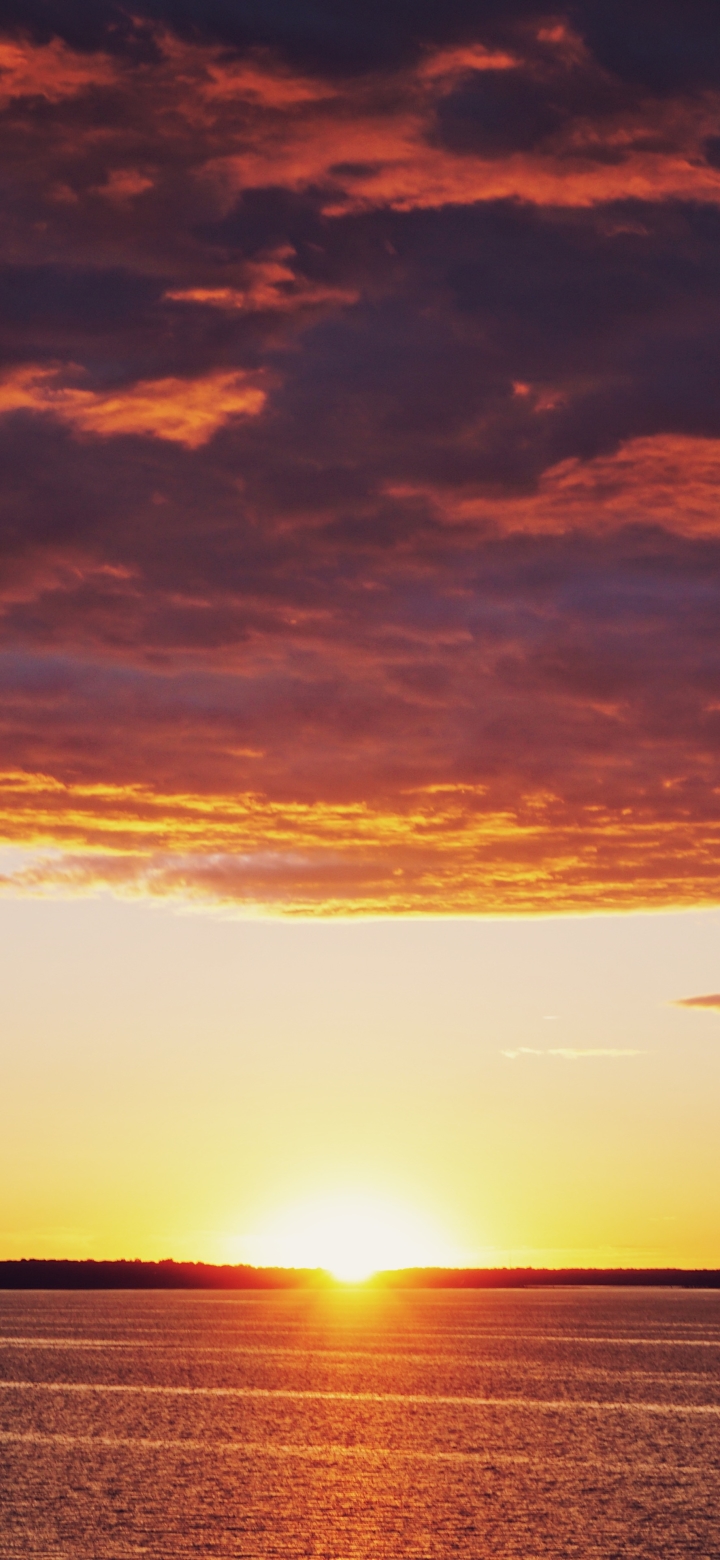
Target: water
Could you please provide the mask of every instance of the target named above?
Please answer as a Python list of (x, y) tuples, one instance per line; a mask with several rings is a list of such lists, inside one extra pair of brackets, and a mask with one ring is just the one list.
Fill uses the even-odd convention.
[(49, 1560), (184, 1560), (188, 1557), (326, 1557), (330, 1560), (448, 1560), (452, 1557), (646, 1557), (650, 1560), (720, 1557), (720, 1293), (620, 1290), (376, 1293), (353, 1291), (272, 1294), (0, 1293), (0, 1558)]

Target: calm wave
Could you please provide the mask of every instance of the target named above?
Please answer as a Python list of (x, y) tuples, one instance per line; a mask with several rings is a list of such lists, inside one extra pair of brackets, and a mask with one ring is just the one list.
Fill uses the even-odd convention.
[(334, 1293), (0, 1293), (0, 1557), (45, 1560), (208, 1560), (212, 1557), (325, 1557), (329, 1560), (425, 1560), (634, 1556), (657, 1560), (720, 1556), (720, 1294), (700, 1291), (598, 1290), (373, 1293), (360, 1290)]

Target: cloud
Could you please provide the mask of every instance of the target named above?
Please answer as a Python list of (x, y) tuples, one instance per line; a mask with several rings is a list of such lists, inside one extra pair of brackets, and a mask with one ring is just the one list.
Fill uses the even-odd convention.
[[(311, 69), (333, 79), (391, 69), (422, 57), (427, 49), (462, 47), (477, 31), (477, 8), (466, 0), (450, 0), (441, 10), (430, 0), (423, 0), (409, 11), (390, 10), (378, 0), (367, 0), (363, 6), (349, 4), (339, 16), (336, 6), (324, 0), (310, 7), (301, 4), (292, 13), (278, 3), (249, 4), (240, 13), (217, 0), (188, 0), (181, 10), (167, 0), (137, 0), (131, 15), (115, 0), (78, 4), (70, 18), (62, 5), (48, 5), (46, 0), (8, 0), (3, 12), (7, 28), (18, 27), (40, 40), (54, 33), (74, 47), (85, 50), (104, 46), (120, 57), (153, 59), (153, 33), (170, 28), (183, 38), (222, 46), (223, 52), (241, 56), (272, 47), (292, 69)], [(485, 0), (483, 22), (493, 36), (501, 37), (516, 24), (543, 14), (545, 6), (531, 0)]]
[(0, 39), (0, 106), (6, 106), (19, 99), (42, 99), (50, 103), (58, 103), (93, 88), (113, 86), (117, 80), (117, 70), (105, 54), (79, 54), (56, 37), (47, 43), (29, 47), (25, 40)]
[[(406, 211), (513, 198), (540, 207), (590, 207), (624, 199), (720, 201), (720, 174), (702, 152), (718, 121), (718, 100), (689, 98), (675, 103), (623, 94), (599, 78), (590, 61), (580, 69), (559, 48), (553, 67), (540, 72), (519, 62), (514, 68), (488, 69), (486, 60), (471, 70), (457, 56), (455, 79), (423, 69), (410, 71), (393, 83), (392, 99), (364, 80), (334, 96), (321, 86), (289, 115), (284, 128), (253, 104), (253, 136), (204, 160), (198, 172), (228, 207), (241, 191), (280, 185), (295, 191), (315, 189), (323, 192), (322, 209), (329, 216), (383, 207)], [(221, 100), (208, 96), (208, 113), (220, 114)]]
[(675, 1000), (673, 1005), (694, 1009), (703, 1010), (715, 1010), (720, 1011), (720, 994), (709, 994), (688, 998)]
[(717, 903), (720, 893), (718, 640), (720, 417), (717, 398), (720, 81), (705, 19), (665, 4), (645, 56), (636, 19), (584, 4), (552, 14), (532, 3), (344, 7), (164, 6), (12, 4), (0, 40), (0, 104), (5, 221), (0, 239), (0, 728), (4, 759), (0, 838), (22, 858), (4, 877), (7, 892), (145, 894), (294, 914), (496, 914)]
[(143, 174), (141, 170), (133, 168), (116, 168), (111, 171), (105, 183), (96, 187), (96, 192), (109, 200), (121, 203), (142, 194), (153, 187), (153, 179)]
[(297, 274), (288, 263), (297, 254), (293, 246), (286, 245), (257, 260), (248, 262), (243, 269), (244, 286), (200, 287), (169, 289), (164, 296), (168, 301), (215, 309), (225, 312), (291, 312), (329, 304), (338, 305), (355, 303), (358, 298), (357, 290), (319, 283)]
[(80, 433), (108, 437), (128, 435), (147, 436), (178, 442), (193, 450), (206, 443), (228, 421), (239, 416), (257, 416), (265, 403), (265, 393), (240, 373), (217, 373), (188, 381), (173, 377), (152, 381), (143, 381), (115, 391), (95, 391), (62, 383), (62, 370), (29, 364), (6, 375), (0, 383), (0, 415), (24, 410), (48, 414)]
[[(15, 871), (6, 873), (2, 884), (6, 891), (88, 893), (108, 886), (121, 893), (174, 896), (195, 902), (253, 906), (295, 914), (417, 914), (526, 912), (539, 908), (595, 909), (602, 900), (597, 884), (586, 885), (581, 874), (558, 881), (558, 840), (509, 811), (501, 816), (483, 807), (481, 797), (445, 795), (410, 799), (403, 808), (363, 803), (272, 800), (256, 790), (165, 792), (158, 783), (61, 783), (43, 774), (10, 773), (3, 777), (0, 822), (3, 838), (32, 852)], [(637, 883), (617, 880), (606, 888), (606, 903), (635, 904), (641, 902)], [(156, 754), (166, 742), (165, 768), (178, 764), (172, 748), (172, 720), (156, 734)], [(212, 750), (206, 755), (208, 772), (214, 763)], [(567, 854), (572, 847), (568, 838), (561, 842)], [(245, 763), (258, 766), (252, 754)], [(145, 747), (144, 733), (135, 740)]]
[[(391, 490), (397, 498), (425, 499), (439, 518), (454, 524), (483, 521), (496, 527), (499, 532), (557, 535), (575, 531), (600, 533), (644, 524), (680, 534), (711, 539), (717, 537), (717, 490), (720, 479), (720, 439), (660, 434), (626, 441), (619, 449), (583, 460), (574, 455), (545, 470), (531, 492), (489, 497), (483, 488), (419, 485)], [(532, 386), (523, 387), (523, 396), (532, 396)]]
[[(364, 0), (364, 5), (348, 4), (340, 15), (331, 0), (317, 0), (311, 7), (301, 3), (291, 11), (279, 3), (248, 4), (238, 11), (217, 0), (187, 0), (180, 11), (172, 0), (136, 0), (131, 14), (116, 0), (94, 0), (76, 5), (70, 16), (64, 6), (43, 0), (6, 0), (3, 13), (7, 28), (20, 28), (40, 41), (54, 34), (76, 49), (89, 50), (105, 47), (121, 58), (153, 60), (153, 32), (170, 28), (187, 39), (213, 43), (239, 56), (269, 47), (278, 52), (292, 70), (307, 69), (345, 79), (418, 61), (428, 51), (498, 51), (519, 33), (557, 40), (572, 29), (563, 20), (563, 7), (548, 11), (547, 0), (484, 0), (480, 16), (473, 0), (449, 0), (440, 8), (431, 0), (422, 0), (411, 8), (390, 8), (380, 0)], [(667, 92), (683, 87), (708, 87), (720, 78), (715, 9), (712, 0), (695, 0), (691, 10), (680, 0), (643, 0), (630, 9), (618, 0), (585, 0), (571, 7), (572, 23), (603, 68), (632, 85)], [(481, 28), (486, 44), (478, 44), (477, 33)]]
[(550, 1050), (547, 1054), (559, 1056), (569, 1060), (574, 1060), (586, 1057), (600, 1057), (617, 1058), (635, 1056), (646, 1054), (644, 1051), (636, 1049), (598, 1048), (577, 1049), (569, 1048), (556, 1048)]
[(585, 1058), (607, 1058), (614, 1059), (639, 1056), (648, 1053), (637, 1049), (597, 1048), (553, 1048), (544, 1050), (527, 1047), (519, 1047), (514, 1050), (505, 1050), (500, 1053), (508, 1059), (514, 1060), (522, 1056), (551, 1056), (573, 1061)]
[(642, 0), (630, 10), (618, 0), (587, 0), (579, 9), (585, 38), (598, 59), (604, 66), (636, 86), (650, 86), (656, 91), (669, 93), (680, 84), (701, 88), (716, 84), (720, 75), (720, 51), (715, 23), (717, 17), (711, 0), (700, 0), (689, 9), (679, 0)]

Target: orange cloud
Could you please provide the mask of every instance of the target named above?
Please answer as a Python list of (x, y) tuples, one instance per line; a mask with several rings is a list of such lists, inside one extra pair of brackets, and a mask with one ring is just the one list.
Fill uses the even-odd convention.
[[(536, 491), (518, 496), (390, 485), (386, 491), (392, 497), (414, 500), (421, 496), (430, 500), (441, 518), (454, 523), (474, 521), (497, 527), (501, 532), (556, 535), (578, 530), (599, 534), (631, 525), (657, 525), (680, 536), (717, 537), (720, 529), (717, 496), (720, 485), (720, 440), (672, 434), (627, 440), (617, 451), (585, 460), (573, 457), (548, 468), (540, 477)], [(514, 392), (525, 399), (531, 387), (518, 384)]]
[(174, 898), (201, 904), (296, 915), (513, 914), (615, 910), (714, 903), (720, 892), (720, 826), (688, 820), (646, 820), (625, 809), (580, 808), (574, 817), (554, 798), (523, 797), (513, 809), (489, 809), (483, 788), (447, 786), (405, 798), (401, 805), (275, 803), (262, 795), (166, 794), (142, 785), (64, 785), (47, 776), (8, 773), (0, 778), (0, 840), (22, 850), (24, 860), (0, 879), (0, 886), (9, 892), (81, 894), (107, 888), (122, 895)]
[(117, 68), (105, 54), (77, 53), (57, 38), (47, 44), (37, 45), (27, 41), (19, 42), (0, 39), (0, 107), (6, 107), (8, 103), (20, 98), (43, 98), (49, 102), (56, 103), (80, 93), (92, 87), (113, 85), (117, 79)]
[(202, 75), (197, 73), (198, 51), (165, 34), (163, 38), (163, 51), (176, 68), (196, 79), (200, 95), (210, 106), (228, 100), (234, 103), (242, 101), (275, 110), (287, 109), (314, 102), (328, 96), (334, 96), (333, 90), (320, 81), (299, 75), (284, 67), (269, 54), (258, 51), (252, 57), (239, 60), (205, 50), (200, 53)]
[[(119, 161), (99, 187), (110, 201), (127, 202), (149, 175), (134, 168), (139, 133), (158, 161), (180, 154), (209, 197), (229, 207), (243, 190), (271, 187), (300, 191), (313, 186), (328, 188), (326, 211), (330, 214), (389, 206), (402, 211), (514, 198), (538, 205), (581, 207), (628, 199), (656, 202), (668, 198), (720, 202), (720, 171), (707, 163), (701, 147), (720, 122), (720, 97), (711, 91), (665, 99), (641, 94), (613, 110), (583, 105), (533, 149), (490, 155), (467, 149), (457, 151), (437, 138), (437, 106), (462, 82), (525, 70), (559, 98), (579, 68), (602, 86), (607, 79), (568, 30), (556, 26), (539, 34), (548, 56), (542, 66), (507, 51), (488, 49), (480, 43), (426, 52), (421, 61), (382, 78), (361, 78), (341, 86), (292, 70), (265, 50), (236, 61), (216, 46), (184, 43), (169, 32), (156, 31), (159, 60), (146, 70), (123, 70), (105, 55), (75, 53), (62, 43), (3, 42), (0, 46), (0, 103), (39, 96), (56, 103), (89, 87), (111, 87), (125, 99), (125, 113), (103, 128), (102, 151), (105, 158)], [(73, 135), (95, 153), (98, 135), (91, 124)], [(61, 131), (60, 145), (68, 147), (68, 131)]]
[[(671, 198), (720, 203), (720, 172), (697, 162), (696, 147), (706, 130), (704, 123), (692, 137), (687, 151), (663, 152), (630, 151), (613, 166), (608, 166), (592, 154), (601, 150), (601, 144), (562, 148), (550, 153), (514, 154), (503, 159), (462, 158), (424, 146), (421, 124), (410, 120), (397, 126), (397, 137), (391, 140), (385, 126), (364, 125), (361, 121), (349, 128), (329, 156), (326, 144), (318, 146), (314, 137), (307, 136), (305, 145), (292, 145), (283, 159), (283, 180), (294, 190), (329, 179), (331, 166), (340, 162), (361, 162), (364, 155), (373, 166), (370, 172), (353, 177), (352, 187), (327, 202), (325, 211), (328, 216), (386, 205), (401, 211), (519, 198), (537, 206), (583, 207), (625, 200), (657, 202)], [(270, 181), (270, 162), (257, 153), (208, 162), (206, 172), (224, 187), (227, 197), (235, 198), (242, 188), (261, 187)], [(715, 121), (720, 113), (720, 103), (712, 114)]]
[(692, 1009), (716, 1011), (720, 1011), (720, 993), (711, 994), (682, 999), (676, 999), (673, 1005)]
[(347, 288), (324, 286), (297, 275), (286, 262), (296, 253), (290, 246), (283, 246), (260, 260), (248, 262), (244, 269), (246, 285), (242, 287), (196, 287), (170, 289), (164, 295), (169, 301), (189, 303), (217, 309), (226, 312), (285, 312), (322, 305), (326, 303), (347, 304), (355, 302), (358, 296), (357, 290)]
[(671, 101), (645, 100), (605, 115), (577, 114), (533, 150), (486, 156), (466, 150), (456, 151), (436, 140), (434, 118), (440, 97), (463, 77), (509, 69), (520, 62), (506, 56), (457, 49), (428, 56), (416, 69), (396, 78), (387, 94), (363, 83), (334, 94), (326, 86), (289, 108), (284, 121), (259, 111), (253, 121), (253, 136), (241, 135), (242, 146), (207, 158), (201, 171), (228, 206), (242, 190), (280, 185), (298, 191), (314, 185), (336, 187), (324, 206), (327, 216), (385, 206), (403, 211), (515, 198), (540, 206), (584, 207), (627, 199), (656, 202), (670, 198), (720, 202), (720, 171), (705, 163), (701, 143), (714, 132), (720, 117), (720, 99), (713, 93)]
[(116, 168), (110, 174), (104, 184), (96, 187), (96, 192), (111, 201), (123, 202), (145, 192), (153, 187), (153, 179), (133, 168)]
[(265, 405), (266, 394), (251, 377), (240, 372), (217, 372), (195, 379), (166, 378), (152, 381), (141, 381), (125, 389), (105, 392), (88, 390), (62, 383), (62, 369), (28, 365), (8, 373), (0, 382), (0, 415), (24, 409), (52, 416), (80, 433), (108, 437), (127, 435), (151, 436), (196, 448), (208, 442), (219, 428), (238, 416), (257, 416)]
[(505, 51), (488, 49), (480, 43), (447, 48), (428, 54), (418, 68), (419, 79), (433, 82), (441, 81), (445, 84), (459, 79), (473, 71), (510, 69), (518, 64), (517, 57)]

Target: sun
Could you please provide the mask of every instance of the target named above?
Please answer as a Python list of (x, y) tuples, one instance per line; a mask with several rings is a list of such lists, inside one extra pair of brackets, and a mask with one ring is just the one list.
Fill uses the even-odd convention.
[(416, 1266), (453, 1265), (457, 1261), (446, 1240), (415, 1210), (375, 1195), (349, 1192), (332, 1194), (295, 1205), (269, 1222), (262, 1235), (253, 1241), (254, 1253), (252, 1260), (267, 1265), (324, 1269), (340, 1282), (361, 1283), (377, 1271)]

